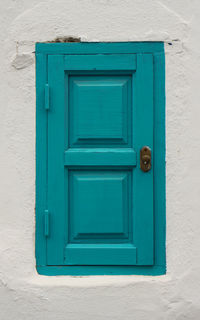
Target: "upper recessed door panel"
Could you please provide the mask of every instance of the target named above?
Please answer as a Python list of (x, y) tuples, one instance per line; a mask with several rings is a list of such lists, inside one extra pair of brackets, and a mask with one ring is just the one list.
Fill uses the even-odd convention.
[(131, 88), (132, 82), (130, 75), (82, 75), (78, 76), (69, 76), (69, 121), (70, 139), (69, 143), (70, 147), (94, 146), (106, 146), (110, 147), (114, 145), (119, 147), (123, 146), (131, 146), (131, 110), (132, 92)]

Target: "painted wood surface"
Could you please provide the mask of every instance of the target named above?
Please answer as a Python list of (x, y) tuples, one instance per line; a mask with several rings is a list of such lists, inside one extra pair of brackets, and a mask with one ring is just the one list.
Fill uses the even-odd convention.
[(105, 55), (101, 54), (97, 55), (88, 55), (84, 54), (86, 55), (65, 55), (64, 64), (65, 70), (110, 70), (108, 71), (115, 70), (135, 70), (136, 68), (136, 55), (124, 54), (114, 54), (106, 56), (105, 60)]

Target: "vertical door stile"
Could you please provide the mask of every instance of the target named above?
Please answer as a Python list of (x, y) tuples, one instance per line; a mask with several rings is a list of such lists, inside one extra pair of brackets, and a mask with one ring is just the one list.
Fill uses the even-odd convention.
[[(140, 168), (139, 160), (134, 172), (135, 186), (134, 190), (135, 190), (134, 200), (135, 206), (135, 214), (134, 216), (135, 220), (134, 227), (135, 243), (138, 249), (137, 252), (137, 265), (152, 265), (154, 262), (154, 236), (153, 232), (154, 228), (153, 225), (154, 221), (153, 210), (153, 157), (152, 158), (152, 166), (151, 170), (147, 172), (143, 172)], [(137, 54), (136, 88), (135, 114), (136, 120), (136, 140), (137, 158), (140, 159), (140, 151), (143, 146), (147, 145), (151, 150), (153, 156), (153, 55), (151, 54)]]
[(63, 222), (64, 230), (64, 244), (62, 250), (63, 248), (64, 259), (64, 261), (66, 257), (65, 255), (66, 253), (65, 246), (68, 241), (69, 237), (69, 202), (70, 196), (69, 191), (70, 193), (69, 186), (69, 178), (70, 172), (68, 167), (64, 166), (64, 155), (65, 151), (69, 149), (69, 73), (65, 71), (64, 80), (64, 86), (65, 90), (64, 97), (65, 101), (64, 110), (64, 145), (63, 156), (64, 176), (64, 193), (65, 197), (64, 202), (64, 213), (65, 211), (64, 218), (64, 224)]
[(51, 92), (50, 108), (48, 112), (48, 208), (51, 215), (51, 235), (47, 240), (47, 265), (63, 265), (63, 252), (65, 228), (64, 224), (65, 218), (65, 203), (64, 174), (64, 154), (65, 138), (64, 134), (65, 130), (64, 122), (65, 110), (65, 89), (64, 76), (63, 55), (49, 55), (48, 60), (48, 82)]

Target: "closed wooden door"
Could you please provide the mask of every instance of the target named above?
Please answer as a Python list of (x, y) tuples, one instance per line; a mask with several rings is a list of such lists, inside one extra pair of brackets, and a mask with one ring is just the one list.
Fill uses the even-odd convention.
[[(47, 265), (152, 265), (154, 261), (153, 234), (153, 165), (153, 61), (152, 54), (116, 54), (48, 55), (48, 81), (50, 96), (50, 107), (48, 113), (48, 151), (47, 188), (48, 208), (50, 216), (50, 231), (47, 241)], [(140, 151), (143, 146), (148, 146), (151, 151), (151, 171), (143, 172), (140, 167)]]

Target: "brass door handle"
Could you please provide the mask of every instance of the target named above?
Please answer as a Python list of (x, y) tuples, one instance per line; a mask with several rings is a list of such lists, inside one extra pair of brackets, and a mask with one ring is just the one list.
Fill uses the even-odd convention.
[(151, 168), (151, 149), (147, 146), (145, 146), (141, 148), (140, 153), (140, 167), (143, 172), (148, 172)]

